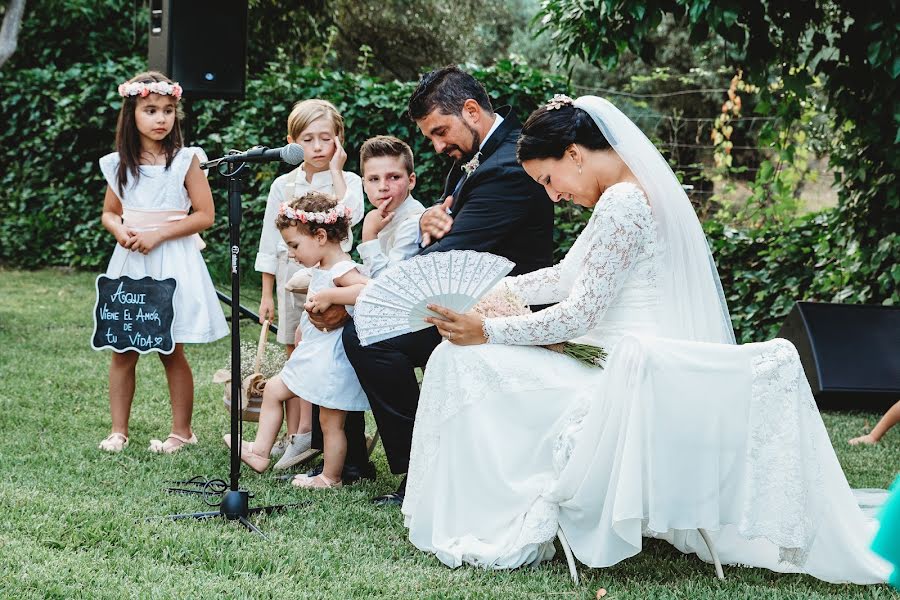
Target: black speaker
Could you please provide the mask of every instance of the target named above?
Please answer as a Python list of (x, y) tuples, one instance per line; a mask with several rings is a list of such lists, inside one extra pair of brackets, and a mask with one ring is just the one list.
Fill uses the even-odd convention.
[(900, 398), (900, 307), (873, 305), (851, 305), (804, 302), (797, 302), (783, 323), (778, 335), (792, 342), (797, 349), (807, 378), (819, 408), (884, 411)]
[(239, 99), (244, 97), (246, 74), (248, 0), (151, 0), (149, 43), (149, 69), (160, 71), (181, 84), (187, 99), (206, 98)]

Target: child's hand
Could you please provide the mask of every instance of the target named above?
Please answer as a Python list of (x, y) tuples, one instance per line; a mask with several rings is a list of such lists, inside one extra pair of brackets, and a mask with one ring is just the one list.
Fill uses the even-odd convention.
[(377, 236), (392, 219), (395, 213), (391, 212), (385, 213), (384, 209), (388, 206), (387, 201), (379, 207), (369, 212), (364, 219), (362, 234), (362, 242), (374, 240)]
[(334, 174), (341, 173), (348, 157), (343, 147), (339, 136), (335, 136), (334, 140), (335, 144), (335, 151), (329, 163), (329, 169)]
[(132, 242), (133, 236), (124, 224), (120, 223), (118, 227), (114, 231), (114, 236), (118, 244), (125, 248), (129, 248)]
[(320, 295), (312, 299), (308, 299), (303, 308), (308, 312), (317, 314), (322, 313), (332, 306), (333, 303), (329, 301)]
[(259, 308), (259, 321), (261, 325), (266, 319), (273, 323), (275, 314), (274, 303), (272, 297), (264, 297), (261, 300)]
[(162, 234), (159, 230), (149, 231), (140, 231), (128, 230), (132, 237), (128, 246), (131, 250), (140, 252), (146, 255), (164, 240)]

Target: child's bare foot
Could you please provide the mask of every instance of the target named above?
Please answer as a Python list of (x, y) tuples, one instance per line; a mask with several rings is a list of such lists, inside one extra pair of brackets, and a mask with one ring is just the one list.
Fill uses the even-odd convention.
[(851, 439), (847, 442), (851, 445), (873, 445), (878, 443), (878, 439), (874, 438), (871, 433)]

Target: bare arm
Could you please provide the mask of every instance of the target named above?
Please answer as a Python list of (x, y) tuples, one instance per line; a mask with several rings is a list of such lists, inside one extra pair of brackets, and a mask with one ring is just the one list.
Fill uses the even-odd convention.
[(347, 186), (343, 174), (343, 167), (347, 159), (347, 154), (343, 147), (340, 137), (335, 136), (334, 140), (335, 144), (335, 152), (329, 163), (329, 168), (332, 178), (335, 196), (339, 201), (344, 199), (347, 190)]
[(307, 302), (306, 307), (307, 311), (313, 313), (320, 313), (335, 305), (355, 305), (356, 300), (368, 281), (368, 277), (363, 276), (356, 268), (333, 280), (338, 287), (326, 289), (319, 292)]
[(263, 272), (262, 275), (262, 295), (259, 310), (259, 317), (261, 322), (267, 319), (273, 322), (275, 314), (275, 309), (273, 297), (273, 293), (275, 284), (275, 275)]
[(120, 245), (126, 248), (130, 247), (132, 237), (123, 223), (122, 218), (123, 210), (120, 199), (108, 185), (105, 194), (101, 222), (106, 229), (112, 234)]
[(334, 288), (329, 288), (318, 293), (310, 300), (306, 303), (306, 309), (311, 312), (321, 312), (327, 309), (333, 305), (354, 305), (365, 284), (356, 284), (351, 286)]

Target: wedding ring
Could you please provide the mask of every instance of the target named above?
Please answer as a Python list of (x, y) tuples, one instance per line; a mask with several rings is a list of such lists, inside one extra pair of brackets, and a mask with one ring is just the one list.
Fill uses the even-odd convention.
[(447, 337), (448, 341), (452, 341), (453, 332), (449, 332)]
[(321, 330), (325, 333), (329, 332), (328, 331), (328, 329), (323, 327), (323, 330)]

